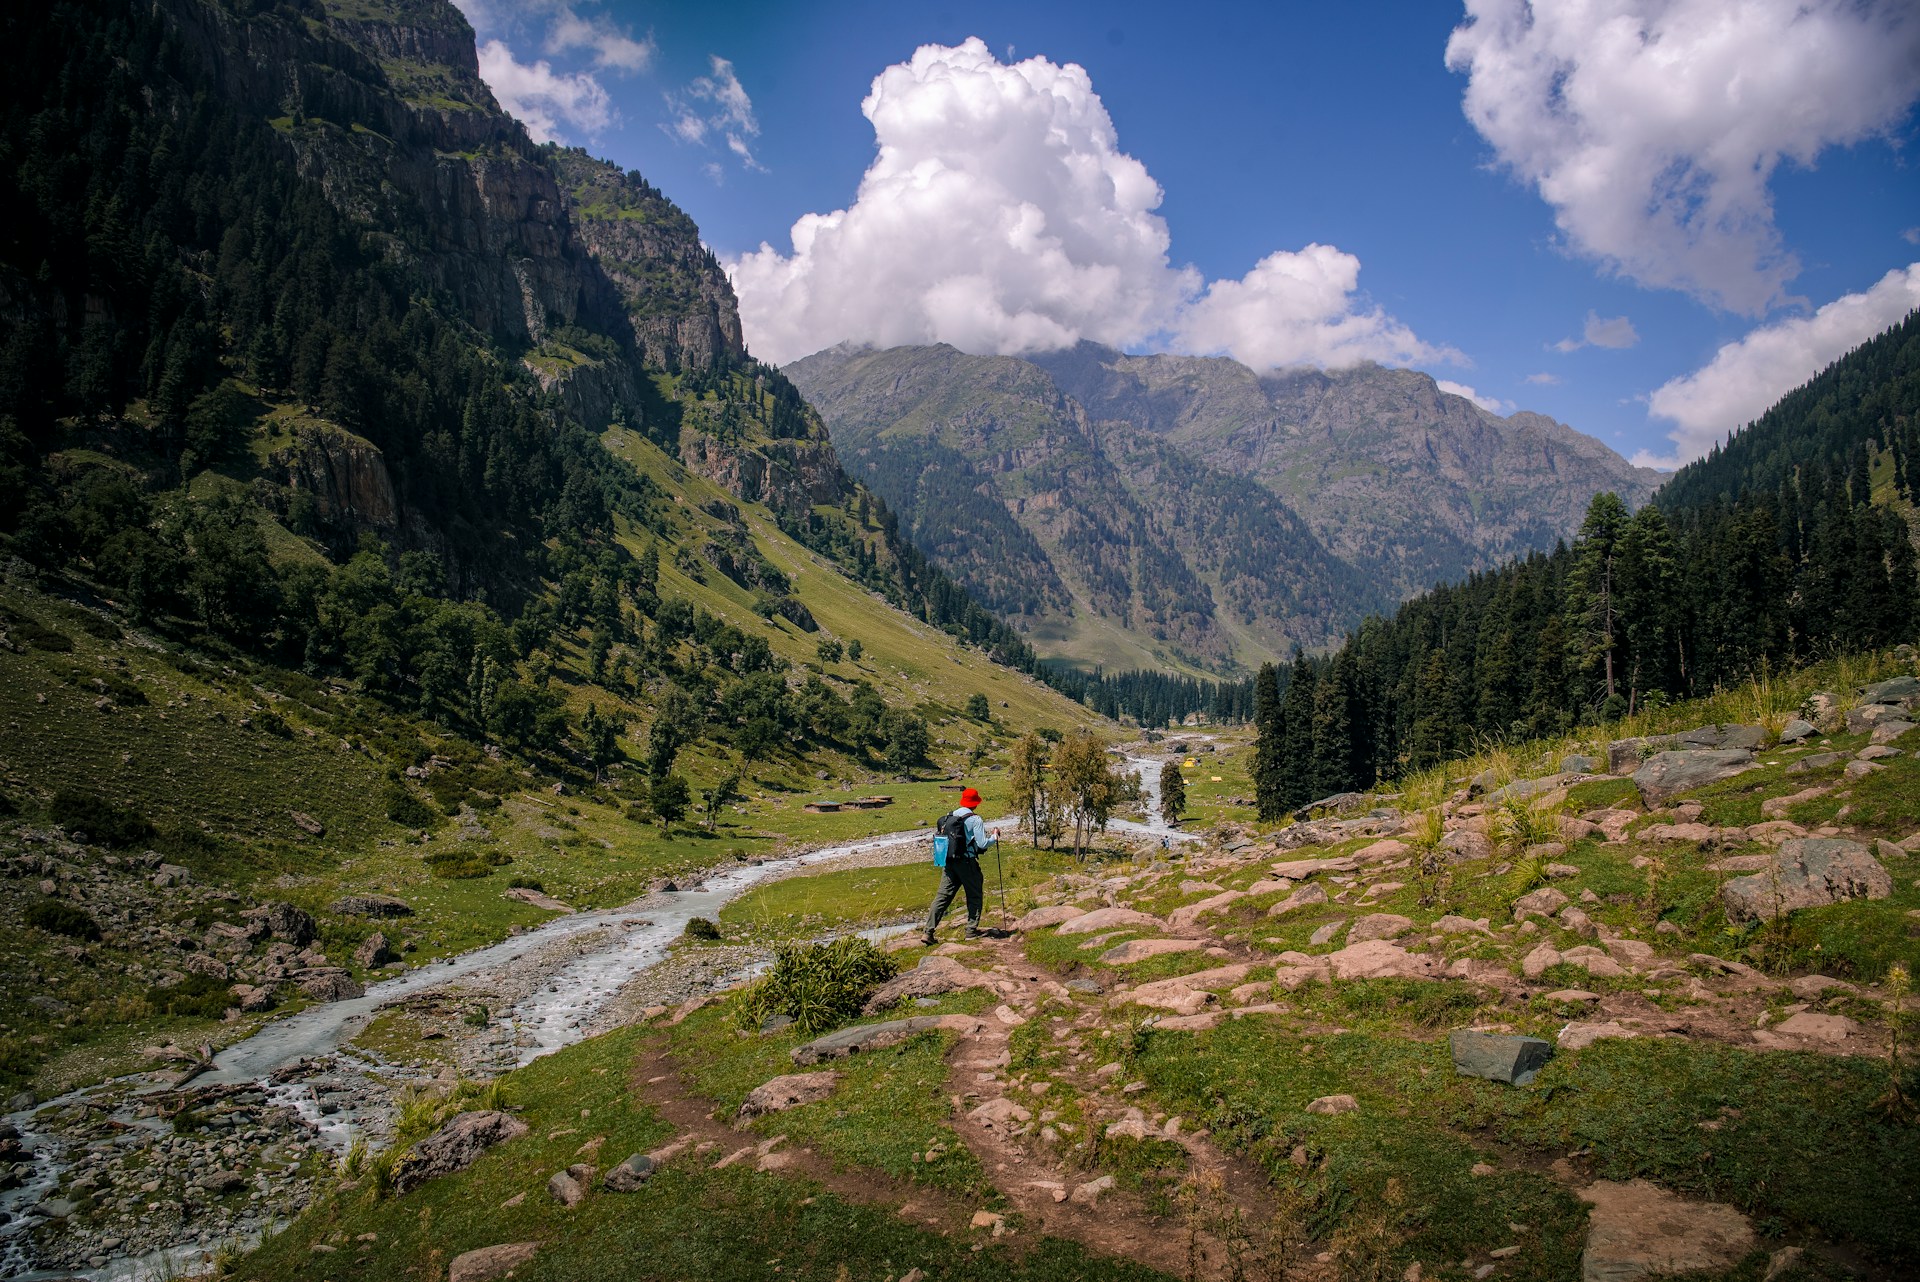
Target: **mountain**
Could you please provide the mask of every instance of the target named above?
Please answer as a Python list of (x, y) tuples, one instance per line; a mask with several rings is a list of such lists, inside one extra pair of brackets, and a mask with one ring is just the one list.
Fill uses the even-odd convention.
[(1637, 505), (1652, 493), (1658, 474), (1633, 468), (1602, 444), (1536, 413), (1497, 417), (1415, 371), (1378, 368), (1260, 375), (1230, 359), (1127, 355), (1088, 343), (1031, 358), (969, 356), (945, 345), (874, 350), (834, 347), (788, 366), (785, 371), (822, 415), (846, 463), (903, 514), (912, 540), (1047, 654), (1119, 666), (1168, 662), (1227, 672), (1330, 643), (1371, 610), (1566, 536), (1593, 494), (1610, 488)]

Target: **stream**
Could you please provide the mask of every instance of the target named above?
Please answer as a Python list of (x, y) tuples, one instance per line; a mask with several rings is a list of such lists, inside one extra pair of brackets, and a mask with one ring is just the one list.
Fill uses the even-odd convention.
[[(32, 1165), (20, 1186), (0, 1192), (0, 1278), (32, 1280), (84, 1277), (105, 1282), (151, 1282), (197, 1270), (214, 1248), (256, 1240), (267, 1224), (295, 1213), (305, 1193), (290, 1174), (302, 1163), (331, 1162), (362, 1136), (378, 1137), (391, 1109), (390, 1088), (372, 1079), (407, 1076), (348, 1045), (384, 1007), (469, 979), (531, 971), (536, 981), (507, 1007), (488, 1013), (495, 1071), (503, 1071), (580, 1041), (624, 986), (663, 960), (694, 917), (714, 919), (727, 904), (766, 879), (861, 852), (926, 840), (928, 830), (919, 828), (826, 847), (800, 856), (713, 868), (686, 888), (655, 894), (636, 904), (559, 916), (517, 936), (371, 983), (362, 997), (315, 1005), (270, 1023), (216, 1054), (209, 1069), (181, 1084), (231, 1102), (230, 1127), (193, 1150), (154, 1106), (174, 1089), (145, 1073), (88, 1086), (5, 1117)], [(241, 1218), (216, 1234), (189, 1205), (145, 1204), (149, 1219), (170, 1214), (179, 1219), (170, 1243), (142, 1250), (105, 1230), (95, 1231), (79, 1259), (44, 1260), (29, 1239), (34, 1230), (79, 1209), (59, 1195), (62, 1181), (77, 1168), (126, 1156), (170, 1153), (193, 1170), (235, 1163), (236, 1148), (259, 1162)], [(1181, 842), (1198, 839), (1166, 824), (1159, 812), (1159, 759), (1127, 756), (1126, 764), (1140, 779), (1147, 822), (1114, 819), (1109, 826), (1120, 833)], [(83, 1144), (58, 1130), (83, 1125), (106, 1135)], [(267, 1154), (285, 1162), (276, 1186)], [(246, 1186), (237, 1173), (218, 1194)], [(875, 939), (905, 928), (861, 932)]]

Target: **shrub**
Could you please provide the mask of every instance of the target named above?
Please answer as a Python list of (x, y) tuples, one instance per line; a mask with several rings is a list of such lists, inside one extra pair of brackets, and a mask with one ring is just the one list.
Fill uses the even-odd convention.
[(704, 941), (718, 941), (722, 936), (716, 924), (708, 919), (696, 917), (687, 922), (684, 933), (689, 938)]
[(437, 851), (425, 856), (424, 860), (432, 876), (447, 879), (472, 879), (488, 876), (493, 868), (488, 861), (470, 851)]
[(831, 1029), (857, 1016), (872, 991), (898, 973), (898, 962), (858, 936), (846, 936), (821, 945), (778, 947), (772, 972), (741, 996), (740, 1019), (744, 1026), (757, 1027), (769, 1016), (782, 1013), (791, 1015), (799, 1032), (810, 1035)]
[(527, 889), (545, 894), (544, 884), (538, 879), (524, 876), (515, 876), (509, 880), (509, 887), (513, 889)]
[(43, 899), (32, 904), (26, 909), (25, 920), (29, 925), (51, 933), (78, 939), (97, 940), (101, 937), (100, 928), (92, 916), (78, 907), (53, 899)]
[(438, 814), (404, 785), (396, 781), (388, 785), (384, 799), (387, 817), (394, 822), (410, 828), (429, 828), (435, 825), (439, 818)]
[(55, 794), (49, 810), (53, 822), (70, 832), (85, 832), (93, 841), (110, 846), (130, 846), (146, 840), (154, 834), (153, 824), (137, 812), (109, 801), (95, 794), (76, 790), (61, 790)]
[(498, 851), (487, 851), (482, 857), (487, 864), (492, 867), (503, 867), (511, 864), (515, 861), (511, 855)]
[(219, 1018), (234, 1003), (225, 982), (205, 974), (195, 973), (170, 988), (151, 988), (147, 994), (147, 1001), (156, 1010), (175, 1017)]

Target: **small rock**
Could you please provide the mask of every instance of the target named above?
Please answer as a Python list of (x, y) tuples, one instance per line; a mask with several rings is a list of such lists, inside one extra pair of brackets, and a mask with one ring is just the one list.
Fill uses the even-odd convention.
[(1540, 1038), (1482, 1033), (1471, 1030), (1455, 1030), (1448, 1036), (1454, 1065), (1458, 1074), (1522, 1086), (1529, 1085), (1554, 1054), (1554, 1046)]
[(1638, 1035), (1614, 1021), (1600, 1022), (1571, 1022), (1561, 1030), (1557, 1038), (1558, 1049), (1572, 1051), (1584, 1049), (1599, 1040), (1610, 1038), (1631, 1038)]
[(1306, 1105), (1306, 1111), (1311, 1114), (1332, 1116), (1358, 1110), (1359, 1106), (1357, 1099), (1349, 1093), (1318, 1097)]
[(527, 1241), (492, 1246), (466, 1252), (454, 1257), (448, 1267), (447, 1282), (496, 1282), (513, 1277), (518, 1269), (533, 1261), (540, 1243)]
[(1580, 1191), (1581, 1198), (1594, 1205), (1582, 1263), (1584, 1282), (1632, 1282), (1652, 1276), (1730, 1269), (1754, 1249), (1756, 1239), (1748, 1220), (1730, 1205), (1685, 1201), (1643, 1179), (1623, 1183), (1600, 1181)]
[(821, 1071), (812, 1073), (792, 1074), (775, 1077), (752, 1090), (739, 1109), (739, 1116), (744, 1119), (787, 1110), (824, 1099), (833, 1093), (841, 1075), (835, 1071)]
[(550, 1177), (546, 1187), (549, 1196), (569, 1209), (579, 1205), (586, 1197), (585, 1182), (591, 1178), (593, 1167), (583, 1164), (576, 1164)]
[(603, 1187), (612, 1192), (631, 1192), (637, 1190), (656, 1170), (655, 1162), (647, 1154), (635, 1153), (611, 1169), (603, 1179)]

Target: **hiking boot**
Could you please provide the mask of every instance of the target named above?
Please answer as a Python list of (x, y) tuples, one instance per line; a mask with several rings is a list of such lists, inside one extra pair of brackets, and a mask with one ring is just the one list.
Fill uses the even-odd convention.
[(922, 935), (921, 940), (923, 946), (932, 947), (936, 945), (936, 939), (933, 933), (927, 932)]
[(965, 931), (964, 938), (967, 940), (974, 940), (987, 937), (986, 933), (978, 928), (974, 927), (970, 927)]

